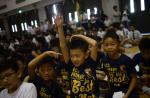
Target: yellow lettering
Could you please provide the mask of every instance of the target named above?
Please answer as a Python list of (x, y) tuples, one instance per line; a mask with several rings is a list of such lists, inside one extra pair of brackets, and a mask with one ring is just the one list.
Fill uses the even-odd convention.
[(72, 92), (76, 94), (77, 93), (79, 92), (79, 87), (81, 84), (81, 82), (76, 80), (73, 80)]

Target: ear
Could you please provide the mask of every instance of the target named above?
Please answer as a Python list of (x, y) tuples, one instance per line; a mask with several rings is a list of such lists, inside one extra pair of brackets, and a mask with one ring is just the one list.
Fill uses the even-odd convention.
[(20, 78), (21, 78), (22, 74), (22, 73), (19, 69), (17, 72), (17, 77)]
[(89, 57), (90, 51), (91, 50), (87, 50), (85, 54), (85, 59), (87, 59)]
[(35, 69), (35, 73), (39, 76), (40, 76), (39, 69)]

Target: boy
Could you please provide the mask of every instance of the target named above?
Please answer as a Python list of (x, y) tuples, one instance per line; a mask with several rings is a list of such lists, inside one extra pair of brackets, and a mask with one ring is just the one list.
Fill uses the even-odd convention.
[[(69, 70), (70, 75), (71, 93), (71, 98), (95, 98), (95, 64), (97, 57), (97, 45), (96, 41), (90, 38), (83, 35), (76, 35), (72, 36), (71, 41), (69, 45), (70, 45), (70, 51), (69, 51), (67, 46), (66, 41), (63, 30), (63, 18), (62, 16), (58, 16), (55, 21), (58, 28), (58, 30), (60, 41), (60, 45), (64, 59), (65, 63), (70, 67)], [(92, 45), (91, 46), (90, 56), (89, 57), (88, 44)]]
[(2, 83), (2, 85), (5, 89), (0, 92), (0, 98), (37, 98), (37, 96), (36, 87), (31, 83), (26, 83), (21, 81), (20, 76), (21, 73), (19, 73), (19, 68), (17, 62), (16, 64), (16, 60), (14, 60), (11, 58), (9, 59), (4, 59), (0, 64), (1, 64), (0, 67), (0, 79)]
[(133, 58), (133, 60), (135, 64), (136, 67), (136, 64), (139, 68), (138, 75), (140, 78), (142, 86), (142, 90), (150, 96), (150, 81), (149, 83), (150, 77), (150, 47), (149, 42), (150, 44), (150, 38), (142, 38), (139, 43), (139, 47), (140, 53), (137, 53)]
[[(110, 86), (110, 98), (114, 95), (115, 97), (116, 92), (122, 92), (120, 93), (123, 98), (139, 98), (134, 90), (134, 89), (136, 82), (136, 77), (134, 68), (133, 63), (131, 59), (125, 55), (121, 53), (120, 53), (119, 49), (120, 45), (119, 36), (115, 33), (115, 29), (114, 32), (107, 32), (105, 36), (104, 35), (103, 43), (103, 47), (106, 54), (102, 59), (102, 64), (100, 65), (103, 65), (103, 69), (108, 77), (108, 82)], [(114, 96), (113, 98), (115, 98)]]
[[(51, 57), (55, 57), (59, 54), (58, 53), (51, 51), (47, 51), (38, 56), (30, 62), (29, 62), (28, 66), (29, 74), (31, 81), (32, 82), (34, 83), (37, 89), (38, 94), (38, 98), (65, 98), (65, 96), (61, 88), (57, 82), (56, 83), (55, 76), (55, 72), (54, 74), (56, 63), (53, 59), (54, 58), (49, 58), (49, 56)], [(37, 73), (36, 75), (35, 68), (37, 72)]]

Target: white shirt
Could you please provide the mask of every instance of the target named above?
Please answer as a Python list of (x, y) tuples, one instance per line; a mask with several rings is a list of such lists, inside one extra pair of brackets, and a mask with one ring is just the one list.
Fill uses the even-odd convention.
[(12, 93), (8, 93), (8, 90), (6, 89), (2, 90), (0, 94), (0, 98), (37, 98), (37, 94), (36, 87), (31, 83), (27, 83), (23, 82), (17, 90)]
[(112, 22), (114, 23), (119, 22), (120, 22), (120, 12), (119, 11), (115, 11), (113, 10)]
[(139, 32), (141, 31), (136, 30), (135, 29), (133, 33), (133, 31), (129, 31), (128, 38), (133, 40), (137, 39), (135, 40), (140, 40), (142, 37), (141, 33)]

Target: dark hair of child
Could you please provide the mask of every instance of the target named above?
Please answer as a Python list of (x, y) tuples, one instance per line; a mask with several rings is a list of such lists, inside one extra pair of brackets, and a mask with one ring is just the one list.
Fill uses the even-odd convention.
[(7, 70), (7, 69), (11, 69), (15, 71), (16, 73), (19, 69), (19, 67), (15, 59), (14, 59), (10, 57), (9, 58), (1, 60), (0, 65), (0, 73), (1, 73)]
[(41, 63), (38, 63), (37, 68), (40, 68), (43, 64), (47, 64), (48, 63), (51, 68), (52, 66), (55, 70), (55, 68), (57, 64), (55, 60), (53, 59), (55, 58), (47, 57), (43, 59), (39, 62)]
[(86, 52), (88, 50), (88, 46), (87, 42), (83, 40), (78, 38), (73, 38), (75, 39), (72, 39), (69, 45), (69, 46), (71, 50), (76, 49), (80, 49), (84, 52)]
[(150, 40), (150, 38), (142, 38), (139, 43), (139, 49), (141, 50), (145, 50), (146, 48), (146, 50), (150, 49), (150, 44), (149, 46)]
[(116, 33), (116, 30), (112, 28), (107, 30), (105, 35), (104, 36), (103, 40), (104, 40), (110, 37), (111, 38), (115, 40), (120, 43), (120, 41), (119, 37)]

